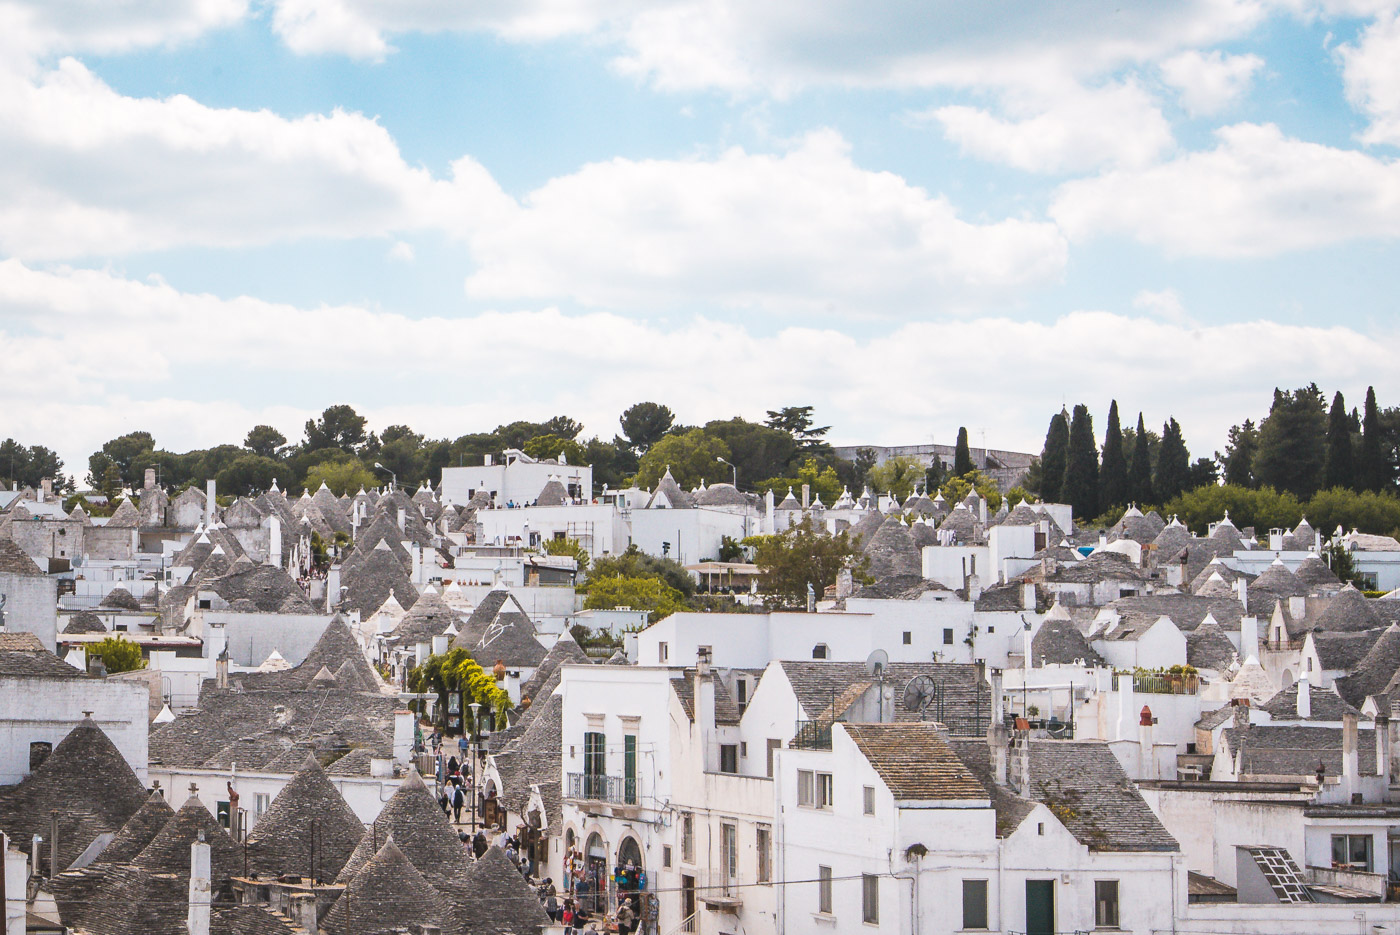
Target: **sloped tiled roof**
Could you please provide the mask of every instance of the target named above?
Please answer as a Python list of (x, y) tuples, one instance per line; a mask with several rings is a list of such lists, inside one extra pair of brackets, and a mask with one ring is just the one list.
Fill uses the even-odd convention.
[(545, 682), (553, 676), (561, 664), (588, 664), (592, 662), (580, 645), (566, 632), (555, 643), (545, 655), (530, 678), (520, 686), (520, 698), (536, 699)]
[(391, 645), (430, 643), (434, 637), (442, 635), (448, 627), (457, 623), (458, 616), (434, 590), (428, 588), (414, 603), (387, 639)]
[(926, 722), (888, 724), (846, 724), (843, 728), (875, 770), (897, 801), (974, 800), (988, 799), (988, 793), (951, 749), (934, 724)]
[(895, 518), (881, 524), (869, 538), (861, 544), (861, 552), (869, 561), (867, 573), (877, 580), (888, 577), (922, 576), (922, 560), (920, 550), (915, 544), (911, 530)]
[(501, 798), (506, 807), (516, 814), (523, 814), (529, 799), (531, 784), (553, 783), (552, 797), (541, 788), (551, 827), (558, 827), (558, 820), (562, 819), (562, 808), (558, 795), (559, 768), (562, 743), (562, 695), (554, 694), (532, 706), (540, 708), (525, 731), (513, 740), (495, 759), (502, 783)]
[[(1337, 777), (1342, 773), (1342, 728), (1280, 725), (1253, 725), (1246, 727), (1229, 727), (1222, 732), (1222, 739), (1227, 743), (1230, 756), (1242, 758), (1240, 774), (1258, 776), (1309, 777), (1315, 774), (1319, 761), (1323, 763), (1328, 776)], [(1358, 764), (1361, 775), (1372, 775), (1375, 771), (1375, 744), (1373, 732), (1362, 728), (1359, 732)]]
[(1379, 639), (1385, 628), (1375, 627), (1367, 630), (1353, 631), (1315, 631), (1310, 635), (1322, 668), (1328, 670), (1352, 670)]
[(149, 795), (141, 807), (122, 827), (108, 845), (98, 856), (95, 862), (99, 864), (104, 863), (127, 862), (134, 859), (154, 838), (170, 819), (174, 817), (175, 812), (166, 800), (161, 790), (156, 790)]
[(1009, 836), (1034, 810), (1034, 803), (1018, 795), (1009, 786), (996, 784), (991, 761), (991, 750), (986, 739), (955, 739), (950, 742), (950, 746), (988, 794), (996, 814), (996, 837), (1003, 838)]
[(153, 872), (178, 874), (187, 879), (190, 871), (191, 847), (202, 833), (205, 842), (210, 845), (211, 871), (214, 881), (225, 879), (242, 871), (242, 852), (218, 821), (195, 795), (191, 795), (131, 863)]
[(85, 678), (85, 673), (73, 667), (47, 650), (37, 636), (28, 632), (0, 632), (0, 677), (57, 679), (62, 680)]
[(1186, 635), (1187, 651), (1187, 663), (1198, 669), (1211, 669), (1222, 673), (1237, 661), (1238, 654), (1228, 637), (1220, 626), (1212, 620), (1208, 620)]
[(1400, 625), (1390, 625), (1381, 635), (1356, 665), (1350, 675), (1339, 677), (1335, 683), (1338, 693), (1350, 703), (1358, 707), (1364, 702), (1367, 695), (1381, 693), (1400, 669)]
[(691, 509), (695, 507), (695, 498), (687, 492), (674, 480), (668, 466), (646, 506), (649, 509), (656, 508), (659, 500), (665, 499), (672, 509)]
[(418, 592), (412, 584), (402, 564), (387, 544), (368, 549), (362, 558), (350, 570), (342, 568), (342, 583), (347, 588), (343, 604), (346, 610), (358, 611), (363, 619), (376, 612), (392, 595), (403, 608), (411, 608), (418, 599)]
[(1372, 608), (1363, 594), (1352, 585), (1348, 584), (1332, 597), (1315, 622), (1315, 629), (1326, 631), (1352, 631), (1365, 630), (1381, 625), (1381, 619)]
[[(1341, 721), (1346, 712), (1359, 715), (1358, 710), (1343, 700), (1334, 689), (1310, 685), (1309, 696), (1309, 705), (1310, 713), (1307, 720), (1322, 721)], [(1298, 720), (1297, 707), (1300, 683), (1295, 682), (1292, 686), (1279, 692), (1266, 702), (1260, 705), (1260, 709), (1267, 712), (1279, 721)]]
[(129, 498), (123, 498), (121, 503), (105, 524), (105, 528), (137, 528), (140, 524), (140, 513)]
[(1048, 806), (1080, 843), (1095, 851), (1179, 851), (1179, 845), (1156, 817), (1107, 745), (1096, 741), (1032, 740), (1029, 752), (1030, 774), (1029, 797)]
[[(980, 692), (978, 670), (976, 665), (952, 663), (904, 663), (894, 662), (885, 667), (885, 679), (896, 687), (895, 721), (921, 721), (921, 712), (906, 710), (900, 697), (906, 684), (915, 676), (926, 675), (939, 684), (944, 693), (943, 717), (972, 719), (978, 712), (977, 699), (981, 698), (980, 716), (985, 717), (989, 714), (989, 694), (983, 685)], [(874, 683), (863, 662), (847, 662), (814, 660), (780, 661), (782, 668), (806, 717), (817, 718), (829, 711), (835, 698), (839, 708), (841, 697), (854, 689), (864, 690)]]
[(44, 577), (44, 573), (29, 555), (12, 539), (0, 537), (0, 574), (27, 577)]
[(1294, 574), (1301, 581), (1312, 591), (1323, 589), (1338, 589), (1342, 588), (1342, 583), (1323, 560), (1315, 555), (1310, 555), (1300, 563)]
[(444, 935), (459, 935), (460, 927), (450, 904), (401, 849), (393, 832), (389, 832), (378, 851), (359, 864), (345, 881), (346, 889), (321, 922), (323, 930), (331, 935), (382, 935), (410, 931), (409, 924), (438, 926)]
[(464, 881), (458, 904), (464, 935), (536, 935), (551, 924), (542, 908), (538, 896), (499, 846), (492, 846), (473, 864)]
[(310, 866), (309, 849), (314, 840), (317, 879), (331, 881), (335, 879), (364, 835), (363, 825), (315, 760), (308, 758), (304, 765), (280, 791), (248, 835), (248, 846), (252, 865), (259, 871), (274, 875), (295, 869), (304, 873)]
[(270, 613), (281, 612), (290, 597), (300, 613), (312, 613), (313, 608), (297, 584), (286, 571), (279, 567), (270, 565), (261, 565), (242, 572), (233, 570), (228, 574), (204, 583), (202, 587), (214, 592), (231, 604), (237, 600), (245, 598), (253, 602), (259, 611)]
[(90, 611), (82, 611), (70, 617), (62, 632), (70, 635), (98, 633), (106, 633), (107, 629), (100, 618)]
[(1058, 664), (1071, 665), (1082, 662), (1090, 666), (1102, 667), (1105, 662), (1099, 653), (1090, 646), (1087, 639), (1074, 623), (1072, 619), (1047, 617), (1032, 639), (1031, 655), (1034, 665)]

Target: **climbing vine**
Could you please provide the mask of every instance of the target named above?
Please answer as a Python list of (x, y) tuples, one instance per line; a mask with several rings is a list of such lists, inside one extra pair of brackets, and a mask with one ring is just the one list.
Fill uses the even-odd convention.
[(474, 660), (466, 649), (458, 647), (443, 654), (434, 654), (409, 673), (408, 684), (411, 691), (426, 692), (431, 691), (438, 695), (439, 720), (446, 709), (448, 691), (463, 691), (466, 695), (465, 704), (479, 703), (494, 714), (495, 730), (503, 729), (508, 725), (507, 715), (511, 705), (509, 694), (496, 680), (493, 675)]

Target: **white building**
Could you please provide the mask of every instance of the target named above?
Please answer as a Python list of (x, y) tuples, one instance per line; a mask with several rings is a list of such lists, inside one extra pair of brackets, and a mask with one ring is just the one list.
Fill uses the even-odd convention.
[(515, 448), (504, 451), (504, 462), (497, 462), (492, 455), (485, 455), (483, 465), (464, 467), (445, 467), (442, 471), (440, 495), (443, 501), (461, 505), (467, 504), (473, 496), (482, 493), (497, 508), (525, 506), (541, 499), (547, 485), (554, 480), (560, 484), (567, 499), (586, 503), (593, 499), (592, 466), (567, 464), (561, 459), (537, 460)]

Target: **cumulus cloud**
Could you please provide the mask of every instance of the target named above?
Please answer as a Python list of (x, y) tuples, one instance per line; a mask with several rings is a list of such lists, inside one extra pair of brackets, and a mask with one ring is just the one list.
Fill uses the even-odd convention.
[(1056, 280), (1065, 264), (1065, 242), (1048, 222), (1011, 219), (982, 224), (964, 220), (946, 199), (928, 193), (892, 173), (863, 170), (852, 162), (846, 142), (836, 133), (824, 131), (808, 135), (782, 155), (748, 153), (735, 147), (711, 159), (638, 161), (619, 159), (588, 165), (529, 194), (503, 222), (475, 232), (470, 242), (478, 268), (467, 280), (468, 293), (480, 299), (571, 296), (585, 303), (633, 307), (684, 300), (795, 309), (825, 308), (862, 313), (946, 307), (966, 298)]
[(81, 52), (110, 54), (189, 40), (211, 30), (232, 25), (248, 14), (248, 0), (141, 0), (137, 2), (117, 2), (113, 0), (91, 0), (87, 2), (55, 2), (51, 0), (0, 0), (0, 49), (9, 53), (7, 60), (12, 66), (18, 57)]
[(1137, 170), (1116, 170), (1097, 177), (1066, 182), (1057, 190), (1049, 213), (1075, 242), (1104, 234), (1125, 234), (1178, 255), (1229, 257), (1266, 256), (1369, 237), (1384, 238), (1400, 237), (1400, 163), (1287, 137), (1274, 125), (1239, 124), (1217, 130), (1217, 144), (1213, 150), (1187, 154), (1164, 164)]
[[(839, 442), (892, 444), (951, 438), (958, 425), (988, 425), (990, 444), (1026, 450), (1038, 449), (1046, 415), (1045, 382), (1069, 371), (1076, 375), (1076, 397), (1102, 408), (1114, 397), (1129, 411), (1145, 408), (1149, 423), (1175, 415), (1202, 452), (1221, 445), (1229, 420), (1267, 406), (1256, 376), (1264, 371), (1283, 385), (1309, 381), (1364, 392), (1355, 374), (1367, 374), (1383, 397), (1400, 395), (1400, 378), (1389, 365), (1392, 334), (1257, 322), (1200, 326), (1155, 316), (1076, 311), (1044, 324), (996, 318), (903, 324), (857, 336), (801, 325), (768, 332), (702, 317), (662, 325), (605, 313), (568, 314), (552, 309), (486, 313), (461, 319), (421, 318), (354, 306), (303, 308), (245, 297), (227, 299), (181, 292), (160, 281), (135, 282), (101, 270), (38, 270), (10, 259), (0, 262), (0, 337), (22, 369), (0, 369), (0, 395), (9, 400), (7, 432), (30, 443), (50, 444), (75, 466), (108, 437), (145, 427), (163, 444), (180, 449), (239, 440), (251, 425), (265, 421), (296, 437), (305, 419), (330, 403), (351, 402), (377, 424), (406, 423), (432, 435), (453, 437), (513, 418), (541, 418), (568, 411), (594, 432), (611, 436), (620, 410), (644, 397), (667, 402), (688, 422), (738, 413), (761, 419), (763, 408), (795, 401), (814, 405)], [(990, 383), (980, 354), (939, 354), (935, 364), (900, 368), (900, 393), (890, 393), (890, 361), (908, 361), (911, 347), (1014, 348), (1017, 367)], [(199, 340), (149, 342), (148, 334), (201, 334), (211, 320), (241, 322), (210, 348)], [(463, 390), (457, 360), (480, 346), (490, 348), (468, 393)], [(239, 384), (212, 388), (200, 377), (219, 362), (237, 362)], [(335, 354), (306, 353), (306, 334), (336, 333)], [(356, 372), (354, 385), (327, 395), (332, 376)]]
[(1370, 118), (1371, 123), (1361, 137), (1365, 143), (1400, 145), (1400, 12), (1392, 11), (1379, 15), (1363, 32), (1356, 43), (1342, 46), (1337, 50), (1343, 66), (1343, 75), (1348, 98), (1357, 109)]
[(1166, 60), (1160, 66), (1163, 80), (1178, 91), (1182, 106), (1193, 116), (1206, 116), (1218, 113), (1241, 99), (1249, 89), (1255, 74), (1264, 64), (1263, 59), (1253, 54), (1227, 55), (1217, 50), (1206, 53), (1195, 50), (1188, 50)]
[(1150, 163), (1173, 144), (1171, 129), (1153, 99), (1135, 83), (1130, 81), (1095, 89), (1070, 85), (1049, 96), (1041, 90), (1029, 97), (1024, 93), (1009, 95), (1005, 107), (1011, 117), (998, 117), (983, 109), (959, 105), (935, 108), (923, 115), (940, 123), (947, 137), (960, 145), (962, 152), (1031, 172), (1064, 173), (1112, 165), (1137, 167)]

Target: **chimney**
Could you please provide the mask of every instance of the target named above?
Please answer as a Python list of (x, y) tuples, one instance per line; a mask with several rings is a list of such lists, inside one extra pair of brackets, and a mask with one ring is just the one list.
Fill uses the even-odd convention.
[(393, 763), (392, 758), (386, 757), (371, 756), (370, 761), (370, 776), (373, 778), (393, 778)]
[(327, 573), (326, 591), (327, 613), (334, 613), (338, 610), (341, 600), (340, 586), (341, 582), (341, 565), (337, 563), (331, 565)]
[(1135, 701), (1134, 676), (1130, 673), (1123, 673), (1116, 676), (1116, 688), (1119, 695), (1119, 710), (1118, 725), (1113, 738), (1121, 740), (1129, 739), (1128, 734), (1128, 727), (1133, 723), (1132, 719), (1138, 714), (1133, 710)]
[(1253, 616), (1242, 616), (1241, 621), (1241, 630), (1240, 653), (1241, 659), (1245, 661), (1251, 658), (1258, 660), (1259, 651), (1258, 638), (1258, 618)]
[(316, 897), (314, 892), (293, 893), (289, 898), (290, 906), (290, 914), (295, 924), (311, 933), (318, 932)]
[(810, 500), (810, 485), (804, 483), (801, 488), (802, 494), (801, 500), (803, 509), (809, 508)]
[(1288, 614), (1296, 621), (1301, 620), (1306, 614), (1306, 597), (1302, 596), (1291, 596), (1288, 598), (1289, 604)]
[(156, 472), (154, 468), (147, 467), (144, 472), (143, 490), (151, 490), (155, 487)]
[(1003, 786), (1007, 785), (1007, 762), (1009, 735), (1005, 724), (1003, 708), (1003, 674), (1001, 669), (993, 668), (988, 672), (991, 685), (991, 699), (992, 707), (987, 736), (987, 740), (996, 783)]
[(703, 770), (709, 772), (718, 771), (718, 750), (711, 750), (715, 729), (715, 688), (711, 671), (711, 650), (707, 647), (701, 647), (698, 653), (694, 687), (694, 721), (699, 734), (700, 744), (704, 761)]
[(843, 566), (838, 572), (836, 582), (836, 598), (841, 599), (850, 596), (854, 589), (853, 584), (853, 573), (851, 569)]
[(204, 515), (204, 519), (206, 530), (213, 525), (214, 513), (216, 502), (216, 482), (213, 478), (206, 481), (206, 501)]
[(210, 912), (212, 879), (211, 870), (210, 847), (204, 840), (202, 831), (198, 840), (192, 843), (188, 900), (187, 931), (189, 935), (210, 935)]
[(1359, 778), (1358, 720), (1356, 714), (1349, 711), (1343, 715), (1342, 758), (1343, 762), (1343, 790), (1348, 802), (1358, 792)]
[(1376, 746), (1376, 775), (1382, 778), (1381, 787), (1382, 798), (1388, 800), (1391, 774), (1390, 761), (1390, 728), (1388, 715), (1378, 713), (1375, 717), (1374, 722)]
[(405, 508), (399, 506), (397, 513), (397, 524), (401, 532), (406, 530), (406, 513)]
[(31, 843), (30, 866), (33, 876), (37, 878), (41, 875), (42, 871), (41, 857), (43, 840), (42, 836), (36, 835), (31, 838)]
[(492, 466), (493, 462), (493, 454), (488, 453), (484, 455), (484, 466)]
[(228, 689), (229, 657), (226, 645), (216, 658), (216, 687), (219, 689)]
[(1159, 778), (1156, 765), (1153, 730), (1155, 720), (1149, 706), (1144, 705), (1140, 711), (1139, 726), (1139, 778), (1150, 780), (1155, 780)]
[(1297, 686), (1296, 714), (1301, 719), (1308, 719), (1311, 715), (1310, 692), (1310, 685), (1307, 677), (1298, 679)]
[(1284, 533), (1282, 529), (1272, 528), (1269, 532), (1269, 550), (1278, 552), (1283, 550), (1283, 543)]
[(50, 861), (50, 869), (49, 878), (53, 879), (58, 875), (59, 869), (59, 812), (55, 809), (50, 812), (50, 839), (49, 843)]
[(1031, 611), (1035, 611), (1038, 605), (1038, 601), (1035, 582), (1031, 581), (1024, 581), (1022, 584), (1022, 606), (1024, 610)]
[(411, 763), (415, 728), (415, 720), (412, 710), (399, 709), (394, 711), (394, 722), (393, 745), (394, 759), (405, 765)]
[(53, 482), (51, 478), (43, 478), (40, 482), (39, 501), (44, 502), (53, 497)]
[(979, 495), (979, 521), (984, 527), (988, 522), (988, 502), (986, 498)]
[(268, 563), (275, 566), (281, 567), (283, 563), (282, 554), (282, 537), (281, 522), (278, 515), (274, 514), (269, 517), (269, 540)]
[[(26, 907), (25, 898), (27, 894), (26, 881), (28, 870), (21, 852), (11, 855), (8, 836), (0, 831), (0, 933), (22, 935), (25, 930)], [(17, 872), (11, 873), (12, 864)], [(9, 924), (13, 917), (14, 925)]]

